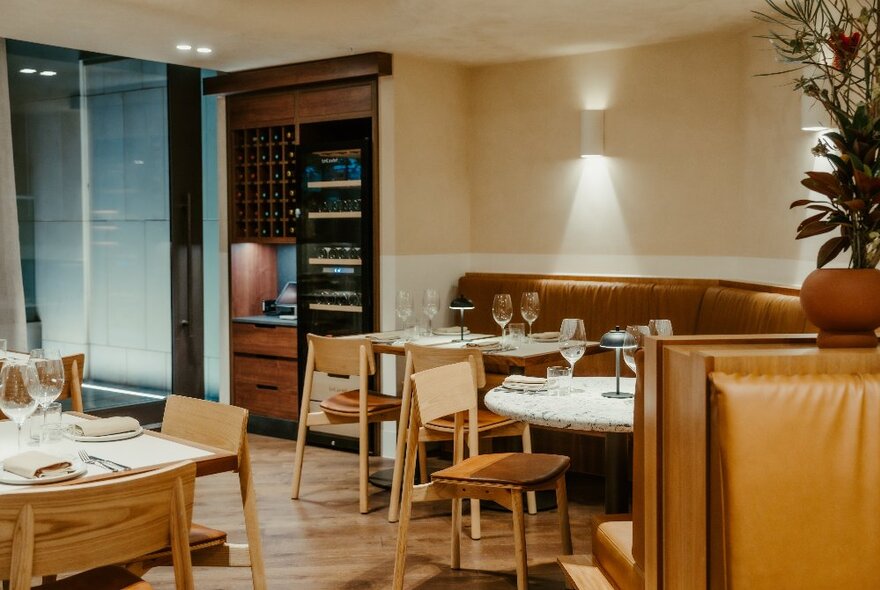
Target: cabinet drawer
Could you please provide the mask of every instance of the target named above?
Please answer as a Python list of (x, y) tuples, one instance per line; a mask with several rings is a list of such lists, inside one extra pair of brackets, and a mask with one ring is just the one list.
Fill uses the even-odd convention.
[(258, 358), (235, 354), (233, 361), (233, 401), (235, 405), (251, 410), (254, 414), (295, 420), (298, 414), (297, 377), (297, 362), (291, 360)]
[(297, 358), (297, 328), (292, 327), (242, 323), (234, 322), (232, 328), (233, 352), (273, 356), (285, 358)]

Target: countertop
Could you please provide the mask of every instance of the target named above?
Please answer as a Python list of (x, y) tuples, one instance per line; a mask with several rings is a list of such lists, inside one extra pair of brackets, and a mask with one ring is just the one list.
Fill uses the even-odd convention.
[(236, 317), (232, 319), (233, 322), (263, 325), (272, 325), (279, 326), (296, 327), (298, 324), (296, 319), (282, 319), (277, 316), (258, 315), (256, 316), (246, 316)]

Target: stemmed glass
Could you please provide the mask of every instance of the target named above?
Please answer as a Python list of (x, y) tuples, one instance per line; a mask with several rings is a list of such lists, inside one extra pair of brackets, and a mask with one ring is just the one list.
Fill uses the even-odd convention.
[(411, 317), (413, 309), (413, 302), (411, 292), (404, 290), (398, 290), (396, 298), (396, 313), (402, 324), (402, 328), (405, 334), (407, 328), (407, 320)]
[(540, 304), (538, 294), (537, 292), (523, 292), (521, 299), (521, 306), (520, 310), (523, 318), (529, 325), (529, 341), (532, 342), (532, 325), (539, 315), (540, 309)]
[(423, 313), (428, 319), (428, 325), (427, 330), (429, 335), (432, 334), (432, 321), (434, 316), (438, 313), (439, 307), (439, 296), (436, 290), (431, 288), (424, 289), (422, 301), (422, 309)]
[(635, 353), (637, 349), (642, 347), (644, 335), (649, 335), (650, 333), (648, 326), (642, 325), (631, 325), (626, 328), (627, 334), (625, 338), (624, 345), (622, 353), (624, 360), (629, 368), (636, 374), (635, 357)]
[[(567, 318), (562, 321), (560, 329), (559, 343), (562, 356), (568, 361), (571, 366), (573, 380), (575, 363), (584, 356), (586, 346), (586, 340), (584, 324), (582, 319), (577, 319)], [(572, 391), (571, 380), (568, 389), (569, 394)]]
[(63, 364), (60, 353), (57, 349), (35, 349), (30, 352), (28, 362), (31, 378), (31, 382), (28, 390), (31, 396), (44, 411), (44, 427), (47, 416), (45, 411), (51, 403), (55, 401), (61, 393), (64, 383), (64, 375)]
[(513, 314), (513, 310), (511, 296), (508, 294), (496, 294), (493, 299), (492, 311), (494, 319), (501, 329), (501, 335), (503, 340), (506, 325), (511, 321)]
[(35, 411), (37, 404), (36, 400), (29, 393), (31, 385), (32, 375), (30, 368), (26, 363), (7, 361), (0, 370), (0, 411), (16, 424), (18, 429), (18, 449), (21, 450), (21, 432), (24, 421)]
[(671, 321), (667, 319), (653, 319), (649, 321), (648, 326), (651, 334), (662, 336), (673, 336), (673, 330)]

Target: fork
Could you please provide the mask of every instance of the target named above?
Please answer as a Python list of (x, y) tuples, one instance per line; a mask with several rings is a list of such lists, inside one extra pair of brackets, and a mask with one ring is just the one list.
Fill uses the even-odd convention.
[(82, 449), (78, 451), (79, 458), (85, 463), (90, 464), (94, 464), (102, 467), (110, 471), (115, 472), (120, 470), (109, 465), (102, 461), (97, 460), (96, 458), (92, 457), (88, 454), (86, 450)]

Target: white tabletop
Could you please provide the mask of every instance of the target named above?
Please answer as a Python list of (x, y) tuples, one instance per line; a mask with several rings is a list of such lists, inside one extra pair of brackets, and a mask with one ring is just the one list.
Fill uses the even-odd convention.
[[(212, 455), (210, 451), (176, 442), (165, 438), (145, 434), (126, 440), (102, 442), (79, 442), (64, 438), (58, 442), (36, 446), (27, 445), (27, 421), (24, 426), (21, 451), (36, 450), (64, 458), (75, 457), (78, 450), (84, 449), (90, 454), (134, 468), (148, 467), (171, 462), (195, 459)], [(17, 430), (13, 421), (3, 420), (0, 424), (0, 461), (19, 452), (17, 445)], [(89, 464), (87, 475), (104, 475), (109, 471), (97, 465)], [(21, 491), (25, 486), (5, 485), (0, 483), (0, 494), (13, 491)], [(64, 413), (62, 422), (70, 424), (86, 420)]]
[[(440, 348), (468, 348), (468, 343), (489, 345), (500, 342), (500, 336), (495, 336), (483, 334), (465, 334), (465, 341), (461, 341), (459, 334), (451, 335), (433, 335), (404, 338), (405, 334), (401, 331), (392, 331), (366, 335), (373, 338), (375, 345), (384, 345), (402, 349), (404, 345), (408, 341), (421, 346), (430, 346)], [(487, 354), (514, 357), (525, 357), (559, 351), (559, 344), (556, 340), (548, 342), (522, 342), (508, 349), (483, 350)]]
[[(573, 390), (572, 394), (552, 395), (546, 391), (532, 392), (515, 392), (497, 386), (485, 395), (485, 405), (497, 414), (532, 424), (567, 430), (590, 432), (632, 432), (634, 407), (633, 398), (618, 399), (604, 397), (600, 393), (615, 390), (615, 377), (576, 377), (573, 381)], [(632, 393), (635, 387), (635, 378), (620, 378), (620, 391)]]

